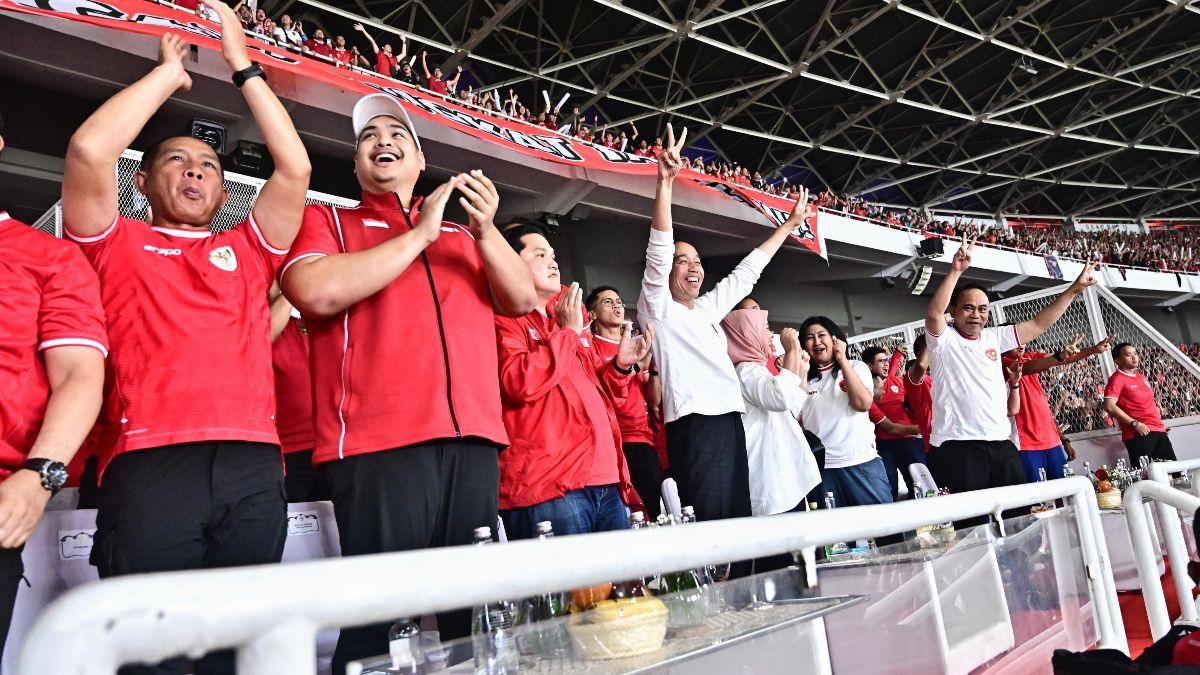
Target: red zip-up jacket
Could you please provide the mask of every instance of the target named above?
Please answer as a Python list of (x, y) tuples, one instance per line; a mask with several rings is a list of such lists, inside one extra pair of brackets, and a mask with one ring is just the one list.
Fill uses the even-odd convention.
[[(547, 305), (548, 317), (536, 311), (518, 318), (495, 317), (504, 424), (512, 444), (500, 456), (499, 506), (501, 510), (531, 506), (564, 496), (566, 492), (587, 487), (592, 470), (598, 432), (610, 434), (613, 443), (604, 448), (614, 453), (618, 470), (618, 481), (624, 501), (634, 510), (644, 509), (631, 484), (621, 445), (621, 435), (612, 400), (622, 400), (634, 378), (621, 374), (590, 347), (591, 336), (558, 326), (553, 313), (557, 297)], [(581, 374), (600, 394), (605, 410), (604, 419), (592, 419), (574, 383), (580, 381)]]
[[(316, 441), (314, 463), (445, 439), (473, 438), (507, 446), (501, 411), (496, 351), (489, 337), (494, 334), (494, 313), (486, 273), (475, 240), (466, 227), (446, 221), (439, 237), (388, 286), (330, 318), (305, 320), (309, 331)], [(281, 279), (299, 259), (369, 249), (409, 231), (417, 220), (420, 198), (406, 214), (394, 193), (363, 193), (361, 205), (351, 208), (311, 205), (306, 207), (301, 227), (280, 274)]]
[[(905, 384), (906, 373), (904, 356), (900, 351), (895, 351), (890, 358), (887, 370), (887, 375), (883, 383), (883, 392), (877, 405), (880, 411), (891, 421), (900, 425), (915, 425), (904, 405), (906, 397)], [(903, 439), (912, 437), (888, 433), (876, 430), (876, 438), (882, 440)]]

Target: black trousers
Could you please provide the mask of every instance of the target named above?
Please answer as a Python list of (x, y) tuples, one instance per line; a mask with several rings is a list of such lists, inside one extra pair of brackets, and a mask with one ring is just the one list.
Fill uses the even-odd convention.
[(1147, 456), (1154, 460), (1176, 460), (1176, 456), (1171, 442), (1167, 433), (1151, 431), (1147, 436), (1136, 436), (1124, 442), (1130, 455), (1131, 466), (1138, 467), (1141, 457)]
[[(933, 447), (927, 458), (929, 469), (939, 487), (948, 488), (952, 494), (975, 490), (1025, 483), (1025, 475), (1018, 451), (1011, 441), (955, 441), (944, 441), (941, 446)], [(955, 522), (956, 529), (972, 527), (987, 522), (986, 515)], [(1002, 517), (1009, 518), (1029, 513), (1029, 508), (1006, 510)]]
[[(677, 481), (681, 506), (691, 505), (699, 521), (752, 516), (749, 487), (749, 475), (745, 435), (740, 412), (732, 412), (714, 416), (691, 414), (666, 424), (667, 448), (672, 477)], [(750, 564), (747, 560), (733, 563), (731, 577), (741, 577), (750, 574)]]
[(630, 476), (631, 483), (645, 505), (648, 519), (652, 521), (660, 515), (661, 486), (663, 479), (662, 467), (657, 453), (653, 445), (645, 443), (624, 443), (623, 450)]
[(323, 485), (318, 479), (318, 474), (312, 462), (313, 449), (308, 449), (284, 454), (285, 474), (285, 493), (289, 503), (320, 501), (329, 498), (324, 494)]
[(0, 660), (3, 659), (4, 649), (11, 623), (19, 585), (22, 580), (24, 571), (22, 556), (24, 545), (14, 549), (0, 549)]
[[(100, 487), (96, 534), (91, 559), (102, 578), (132, 574), (275, 563), (281, 560), (287, 531), (282, 462), (278, 446), (237, 441), (216, 441), (173, 445), (127, 453), (115, 458), (104, 473)], [(131, 666), (120, 669), (122, 675), (188, 673), (189, 661), (179, 657), (154, 666)], [(195, 664), (195, 673), (231, 673), (234, 669), (233, 652), (223, 651), (208, 655)]]
[[(470, 544), (475, 527), (497, 528), (499, 471), (497, 447), (486, 442), (449, 440), (348, 457), (319, 466), (322, 483), (334, 506), (343, 556), (359, 555)], [(387, 653), (389, 622), (342, 629), (333, 659), (333, 673), (343, 673), (347, 662)], [(438, 614), (439, 629), (443, 642), (470, 635), (471, 608)]]

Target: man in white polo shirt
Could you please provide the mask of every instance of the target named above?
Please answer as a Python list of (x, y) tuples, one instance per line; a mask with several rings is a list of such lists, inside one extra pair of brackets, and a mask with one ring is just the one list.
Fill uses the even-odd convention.
[(738, 302), (750, 294), (763, 269), (807, 213), (807, 191), (803, 190), (792, 215), (710, 292), (700, 295), (704, 272), (699, 253), (689, 244), (673, 240), (671, 209), (673, 182), (683, 165), (679, 155), (686, 138), (686, 129), (677, 143), (668, 124), (668, 143), (659, 157), (658, 184), (644, 275), (637, 316), (644, 329), (654, 328), (655, 339), (652, 346), (663, 384), (663, 401), (669, 463), (683, 504), (693, 506), (697, 517), (702, 521), (751, 515), (746, 442), (741, 416), (745, 409), (738, 378), (727, 352), (727, 341), (719, 323)]
[[(1096, 283), (1097, 263), (1087, 263), (1074, 283), (1028, 322), (987, 328), (990, 316), (988, 292), (974, 283), (956, 287), (961, 276), (970, 265), (974, 242), (964, 244), (955, 255), (952, 267), (928, 305), (925, 323), (932, 382), (933, 422), (928, 463), (936, 482), (954, 493), (1026, 482), (1017, 449), (1010, 439), (1011, 426), (1006, 409), (1010, 387), (1002, 370), (1001, 354), (1034, 339), (1051, 327), (1085, 288)], [(948, 305), (952, 320), (948, 325), (945, 312)]]

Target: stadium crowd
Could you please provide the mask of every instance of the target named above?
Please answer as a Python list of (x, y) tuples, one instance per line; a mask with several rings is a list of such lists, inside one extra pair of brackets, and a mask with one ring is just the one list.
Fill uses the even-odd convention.
[[(481, 170), (456, 174), (424, 196), (413, 193), (425, 163), (416, 129), (396, 98), (378, 93), (361, 98), (351, 112), (359, 207), (304, 205), (312, 166), (292, 121), (246, 52), (246, 7), (201, 0), (222, 24), (222, 53), (275, 162), (246, 220), (216, 234), (208, 226), (227, 198), (219, 157), (198, 138), (166, 137), (146, 149), (134, 184), (150, 201), (150, 223), (119, 214), (115, 163), (163, 103), (191, 86), (184, 40), (164, 34), (157, 67), (101, 105), (74, 133), (67, 152), (62, 190), (63, 242), (0, 215), (1, 247), (16, 263), (0, 270), (19, 317), (0, 330), (0, 386), (21, 395), (0, 400), (0, 607), (10, 614), (22, 572), (21, 549), (49, 500), (91, 455), (99, 473), (93, 562), (102, 576), (280, 562), (286, 530), (286, 501), (331, 500), (344, 556), (468, 544), (475, 529), (503, 522), (509, 538), (530, 538), (544, 520), (560, 535), (628, 528), (628, 511), (658, 512), (660, 479), (668, 474), (701, 521), (808, 509), (811, 494), (845, 505), (890, 503), (898, 497), (897, 470), (926, 461), (938, 482), (955, 492), (1033, 481), (1040, 468), (1059, 478), (1070, 455), (1054, 417), (1077, 407), (1095, 428), (1118, 423), (1135, 465), (1138, 457), (1174, 458), (1153, 390), (1171, 387), (1172, 369), (1139, 361), (1140, 346), (1112, 340), (1058, 345), (1053, 353), (1027, 350), (1097, 278), (1095, 263), (1028, 321), (991, 327), (988, 291), (964, 280), (976, 242), (963, 243), (925, 311), (925, 333), (910, 350), (851, 357), (842, 327), (817, 315), (772, 336), (766, 309), (750, 297), (761, 274), (811, 207), (803, 186), (787, 219), (716, 285), (707, 285), (700, 251), (676, 237), (672, 221), (673, 186), (685, 162), (686, 129), (677, 139), (671, 127), (646, 150), (659, 160), (641, 289), (584, 288), (562, 277), (548, 233), (534, 224), (494, 222), (501, 195)], [(335, 673), (350, 660), (387, 652), (387, 624), (343, 629), (335, 655)], [(277, 27), (289, 44), (316, 52), (323, 36), (283, 17)], [(469, 614), (456, 610), (437, 618), (445, 639), (469, 634)], [(230, 672), (230, 653), (201, 658), (195, 672)], [(1094, 359), (1109, 351), (1120, 369), (1103, 385)], [(467, 224), (443, 219), (451, 198), (467, 211)], [(452, 89), (459, 76), (426, 69), (422, 73)], [(183, 672), (188, 666), (181, 657), (145, 672)], [(408, 53), (375, 50), (390, 69)], [(638, 331), (624, 311), (636, 296)]]

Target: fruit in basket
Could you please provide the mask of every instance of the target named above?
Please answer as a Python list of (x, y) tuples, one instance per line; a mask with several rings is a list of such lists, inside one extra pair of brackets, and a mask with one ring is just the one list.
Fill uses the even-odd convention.
[(1097, 487), (1098, 492), (1105, 493), (1113, 491), (1114, 488), (1110, 480), (1100, 480)]
[(612, 591), (612, 582), (605, 582), (598, 584), (573, 590), (570, 592), (572, 604), (575, 609), (580, 611), (589, 609), (598, 603), (608, 599)]

